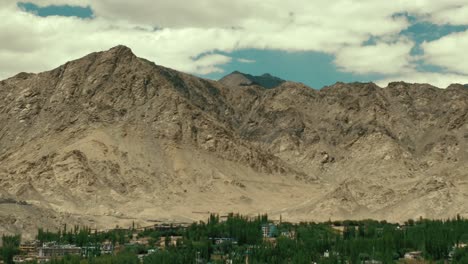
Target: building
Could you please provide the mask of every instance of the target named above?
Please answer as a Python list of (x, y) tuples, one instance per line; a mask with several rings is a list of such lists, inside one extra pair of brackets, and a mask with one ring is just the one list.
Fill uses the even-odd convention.
[(191, 223), (179, 222), (181, 223), (169, 223), (171, 224), (165, 223), (161, 223), (150, 226), (139, 228), (136, 230), (150, 230), (161, 231), (161, 232), (165, 231), (176, 230), (174, 229), (183, 230), (187, 228), (187, 227), (191, 225)]
[(15, 264), (18, 263), (30, 263), (36, 260), (37, 259), (33, 256), (32, 256), (17, 255), (13, 257), (13, 261)]
[(102, 255), (107, 254), (112, 254), (114, 250), (114, 247), (112, 243), (108, 241), (101, 244), (101, 253)]
[(143, 237), (138, 239), (139, 238), (134, 237), (130, 242), (130, 244), (135, 245), (139, 245), (148, 246), (149, 244), (149, 239), (151, 238), (147, 237)]
[(39, 252), (38, 256), (41, 258), (60, 257), (67, 255), (81, 255), (81, 248), (73, 245), (55, 245), (51, 246), (43, 247), (39, 248)]
[(22, 243), (19, 248), (23, 255), (30, 255), (30, 256), (38, 254), (37, 253), (38, 248), (40, 245), (40, 241), (27, 241), (29, 242)]
[(264, 237), (263, 240), (264, 242), (269, 244), (275, 247), (277, 244), (277, 238), (275, 237)]
[(409, 252), (405, 253), (404, 258), (407, 259), (421, 259), (422, 257), (422, 252), (420, 251), (412, 251), (414, 252)]
[(237, 244), (237, 241), (235, 239), (228, 237), (221, 237), (217, 238), (208, 238), (213, 241), (214, 244), (219, 245), (224, 243), (228, 243)]
[(182, 236), (170, 236), (166, 237), (162, 236), (162, 238), (161, 236), (158, 244), (160, 248), (165, 248), (167, 243), (167, 246), (177, 246), (183, 238)]
[(344, 231), (345, 227), (340, 225), (340, 226), (331, 225), (332, 228), (342, 234), (344, 233)]
[(366, 260), (362, 263), (365, 264), (380, 264), (384, 263), (382, 261), (374, 260)]
[(97, 244), (93, 245), (90, 245), (81, 247), (81, 252), (83, 257), (88, 256), (95, 256), (99, 254), (100, 252), (100, 246)]
[(262, 231), (263, 237), (272, 237), (276, 236), (277, 230), (276, 225), (272, 224), (274, 223), (268, 223), (270, 224), (266, 224), (262, 225)]
[(466, 248), (467, 246), (467, 244), (465, 243), (458, 243), (460, 244), (456, 244), (455, 247), (456, 248), (460, 249), (461, 248)]
[(282, 231), (281, 234), (282, 237), (286, 237), (290, 239), (295, 239), (296, 237), (296, 233), (293, 229), (293, 231)]

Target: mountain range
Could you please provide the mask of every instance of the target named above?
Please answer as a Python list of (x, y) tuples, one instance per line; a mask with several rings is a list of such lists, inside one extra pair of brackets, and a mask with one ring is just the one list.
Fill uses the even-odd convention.
[(383, 89), (372, 83), (339, 83), (316, 90), (299, 83), (285, 81), (270, 75), (255, 76), (235, 72), (218, 81), (204, 79), (170, 69), (137, 57), (126, 46), (118, 46), (106, 51), (93, 53), (49, 71), (36, 74), (21, 73), (0, 82), (0, 233), (33, 233), (38, 226), (53, 229), (67, 223), (85, 225), (95, 228), (149, 224), (157, 222), (187, 222), (206, 219), (210, 212), (223, 215), (229, 212), (248, 214), (268, 213), (272, 219), (281, 217), (286, 221), (311, 221), (372, 218), (399, 221), (420, 217), (445, 218), (457, 215), (468, 216), (468, 88), (457, 84), (441, 89), (427, 84), (391, 83)]

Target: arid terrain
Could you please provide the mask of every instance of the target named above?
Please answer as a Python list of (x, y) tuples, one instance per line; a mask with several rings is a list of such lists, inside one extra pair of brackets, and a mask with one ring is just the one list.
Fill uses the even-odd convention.
[(159, 221), (189, 221), (206, 219), (208, 212), (253, 214), (264, 213), (287, 221), (372, 218), (399, 221), (417, 217), (444, 218), (460, 215), (468, 217), (468, 87), (455, 84), (443, 90), (427, 84), (390, 83), (385, 89), (371, 83), (339, 83), (316, 91), (300, 83), (278, 81), (278, 87), (267, 89), (256, 82), (248, 83), (238, 76), (228, 76), (219, 81), (207, 80), (166, 68), (135, 56), (128, 47), (118, 46), (107, 51), (93, 53), (47, 72), (36, 74), (22, 73), (0, 82), (0, 233), (33, 232), (39, 226), (54, 228), (68, 222), (99, 228), (149, 224)]

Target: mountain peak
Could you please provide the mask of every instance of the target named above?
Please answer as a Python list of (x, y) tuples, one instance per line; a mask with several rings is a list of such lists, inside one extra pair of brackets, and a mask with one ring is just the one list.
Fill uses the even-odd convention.
[(118, 45), (114, 47), (113, 47), (106, 51), (103, 51), (102, 54), (107, 57), (127, 58), (136, 58), (136, 56), (130, 48), (126, 46), (122, 45)]
[(286, 81), (269, 73), (265, 73), (259, 76), (255, 76), (250, 74), (243, 73), (236, 70), (220, 79), (219, 82), (227, 86), (236, 87), (240, 86), (244, 86), (257, 85), (267, 89), (271, 89), (277, 87)]
[(135, 58), (137, 57), (129, 47), (122, 45), (118, 45), (114, 47), (97, 53), (99, 55), (98, 56), (109, 59), (113, 60), (128, 59)]
[(129, 53), (133, 54), (132, 50), (128, 47), (124, 45), (118, 45), (108, 50), (108, 52), (119, 53)]

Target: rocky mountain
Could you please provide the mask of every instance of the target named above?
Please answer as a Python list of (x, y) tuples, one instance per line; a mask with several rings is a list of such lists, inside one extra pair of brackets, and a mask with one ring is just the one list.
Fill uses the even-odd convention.
[(392, 83), (383, 89), (372, 83), (340, 83), (318, 90), (294, 82), (283, 82), (273, 90), (256, 85), (236, 85), (237, 72), (217, 81), (206, 80), (163, 67), (135, 56), (128, 47), (118, 46), (107, 51), (93, 53), (47, 72), (36, 74), (22, 73), (0, 82), (0, 220), (0, 232), (33, 232), (36, 226), (57, 227), (64, 223), (77, 223), (99, 228), (130, 225), (134, 220), (139, 226), (159, 221), (189, 221), (206, 218), (209, 212), (237, 212), (248, 214), (268, 213), (274, 218), (281, 216), (287, 221), (372, 218), (399, 221), (417, 217), (445, 218), (460, 214), (468, 217), (468, 88), (462, 85), (452, 85), (444, 90), (425, 84)]
[(242, 73), (238, 71), (235, 71), (230, 74), (225, 76), (218, 81), (224, 85), (229, 87), (246, 86), (256, 85), (268, 89), (274, 88), (280, 85), (286, 81), (267, 73), (259, 76), (255, 76), (248, 74)]

